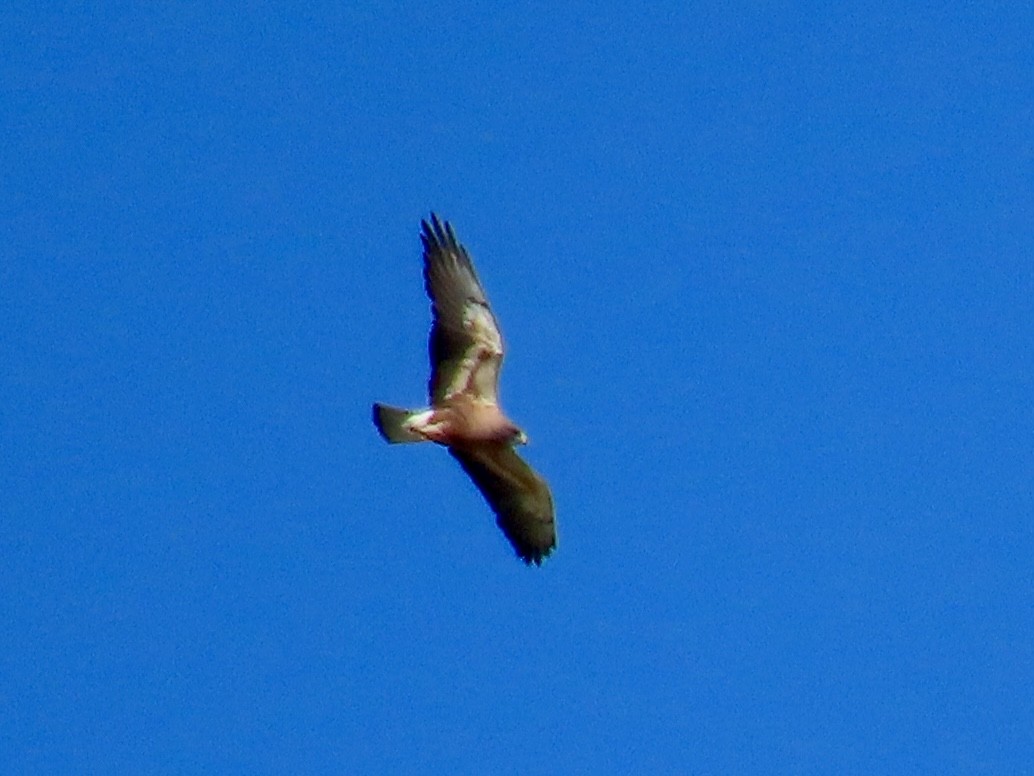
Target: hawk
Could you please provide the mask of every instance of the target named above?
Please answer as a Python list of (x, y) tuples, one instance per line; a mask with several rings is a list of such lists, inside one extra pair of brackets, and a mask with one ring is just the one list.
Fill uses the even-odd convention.
[(497, 517), (497, 523), (522, 561), (539, 565), (554, 549), (557, 541), (553, 500), (547, 483), (516, 453), (515, 446), (527, 443), (526, 435), (499, 407), (498, 387), (500, 371), (505, 351), (499, 327), (466, 249), (459, 243), (450, 224), (431, 214), (430, 221), (422, 221), (423, 273), (426, 291), (432, 303), (432, 325), (429, 337), (430, 376), (429, 387), (430, 407), (412, 411), (378, 403), (373, 404), (373, 422), (388, 443), (434, 442), (447, 448), (482, 494)]

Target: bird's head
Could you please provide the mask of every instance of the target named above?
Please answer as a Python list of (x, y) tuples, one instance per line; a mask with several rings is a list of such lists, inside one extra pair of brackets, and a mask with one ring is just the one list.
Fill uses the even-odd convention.
[(524, 445), (528, 443), (528, 438), (525, 432), (521, 429), (515, 427), (511, 440), (511, 444), (516, 445)]

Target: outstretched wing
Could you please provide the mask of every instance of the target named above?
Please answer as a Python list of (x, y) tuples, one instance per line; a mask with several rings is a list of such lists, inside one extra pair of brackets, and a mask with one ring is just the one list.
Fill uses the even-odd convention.
[(555, 548), (557, 541), (553, 500), (547, 483), (508, 444), (488, 443), (461, 448), (450, 447), (449, 452), (460, 464), (483, 495), (496, 515), (498, 524), (524, 563), (539, 565)]
[(430, 223), (422, 220), (422, 233), (425, 289), (432, 302), (433, 322), (429, 340), (431, 371), (429, 390), (432, 406), (457, 394), (468, 393), (485, 402), (497, 403), (499, 373), (503, 356), (503, 345), (500, 331), (467, 251), (459, 244), (449, 223), (441, 221), (432, 213)]

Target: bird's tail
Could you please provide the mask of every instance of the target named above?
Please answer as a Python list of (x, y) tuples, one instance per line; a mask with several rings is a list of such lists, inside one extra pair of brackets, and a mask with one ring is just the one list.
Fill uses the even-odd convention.
[(373, 408), (373, 422), (384, 439), (390, 443), (410, 443), (427, 441), (424, 436), (414, 431), (409, 422), (417, 412), (378, 403), (374, 403)]

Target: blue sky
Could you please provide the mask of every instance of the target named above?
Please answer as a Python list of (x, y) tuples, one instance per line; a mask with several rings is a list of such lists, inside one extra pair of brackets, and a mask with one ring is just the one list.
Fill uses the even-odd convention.
[[(1025, 4), (652, 4), (521, 4), (410, 3), (103, 6), (66, 2), (0, 11), (2, 166), (0, 230), (0, 770), (6, 773), (397, 773), (990, 774), (1030, 772), (1034, 756), (1034, 325), (1034, 15)], [(385, 446), (369, 422), (371, 401), (423, 402), (429, 311), (419, 276), (419, 220), (433, 209), (450, 220), (474, 257), (509, 344), (503, 403), (531, 437), (526, 457), (553, 485), (561, 547), (540, 570), (517, 562), (473, 486), (441, 449)]]

